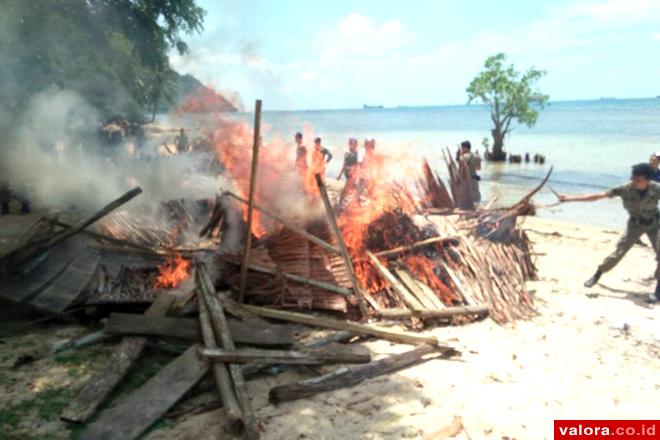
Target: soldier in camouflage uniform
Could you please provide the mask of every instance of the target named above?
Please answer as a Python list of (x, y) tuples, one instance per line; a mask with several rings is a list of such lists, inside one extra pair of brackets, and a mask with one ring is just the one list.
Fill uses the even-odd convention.
[(585, 287), (593, 287), (599, 280), (603, 273), (613, 269), (642, 235), (647, 235), (656, 253), (656, 268), (655, 275), (657, 282), (655, 292), (649, 295), (649, 302), (660, 302), (660, 258), (658, 236), (660, 214), (658, 210), (658, 202), (660, 198), (660, 184), (652, 182), (653, 168), (645, 162), (632, 167), (632, 175), (629, 183), (613, 188), (606, 192), (576, 196), (559, 195), (559, 199), (563, 202), (578, 201), (594, 201), (606, 198), (618, 197), (622, 199), (624, 208), (628, 211), (630, 217), (627, 224), (626, 230), (620, 239), (614, 252), (605, 258), (593, 276), (584, 283)]

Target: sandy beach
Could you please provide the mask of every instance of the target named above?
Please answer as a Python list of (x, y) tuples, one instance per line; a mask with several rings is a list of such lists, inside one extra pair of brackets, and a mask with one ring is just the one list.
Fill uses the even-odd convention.
[[(460, 360), (434, 360), (360, 385), (277, 406), (266, 403), (269, 388), (311, 375), (308, 371), (291, 370), (277, 377), (249, 382), (249, 391), (264, 429), (263, 439), (480, 439), (551, 439), (553, 418), (657, 418), (657, 405), (660, 395), (660, 331), (657, 307), (647, 306), (642, 299), (652, 289), (653, 257), (649, 246), (636, 246), (615, 270), (604, 276), (600, 285), (588, 291), (581, 284), (615, 244), (619, 231), (537, 218), (525, 218), (523, 223), (534, 243), (540, 279), (528, 285), (535, 295), (538, 317), (501, 327), (489, 319), (463, 326), (433, 328), (430, 332), (463, 351)], [(2, 340), (3, 354), (0, 361), (0, 417), (2, 438), (69, 438), (70, 432), (55, 417), (89, 375), (101, 368), (112, 343), (86, 349), (76, 355), (58, 356), (47, 355), (55, 342), (90, 330), (80, 325), (48, 324)], [(148, 435), (147, 439), (216, 439), (226, 423), (222, 409), (162, 422)], [(409, 349), (404, 345), (395, 345), (382, 341), (364, 342), (375, 358)], [(22, 405), (24, 409), (18, 430), (7, 431), (10, 416)], [(148, 377), (149, 364), (139, 366), (147, 371), (142, 379)], [(200, 398), (215, 398), (214, 392)], [(441, 436), (454, 432), (454, 437)]]

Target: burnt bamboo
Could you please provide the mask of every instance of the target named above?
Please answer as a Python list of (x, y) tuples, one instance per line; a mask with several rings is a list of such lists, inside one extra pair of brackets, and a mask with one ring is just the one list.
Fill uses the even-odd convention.
[(349, 296), (353, 294), (352, 290), (328, 283), (307, 278), (297, 275), (269, 268), (254, 264), (250, 264), (248, 268), (253, 271), (272, 275), (281, 276), (289, 280), (316, 287), (345, 296)]
[(254, 206), (253, 206), (256, 187), (256, 182), (258, 171), (258, 162), (260, 143), (261, 105), (261, 100), (256, 100), (255, 107), (252, 165), (251, 169), (247, 218), (247, 229), (242, 257), (243, 257), (241, 268), (240, 277), (239, 302), (243, 302), (244, 300), (247, 281), (247, 275), (250, 250), (251, 246), (253, 214)]

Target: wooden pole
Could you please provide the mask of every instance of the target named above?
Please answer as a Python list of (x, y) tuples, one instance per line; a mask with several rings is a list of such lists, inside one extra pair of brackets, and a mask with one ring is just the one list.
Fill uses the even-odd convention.
[(334, 214), (332, 206), (320, 173), (315, 175), (317, 184), (325, 207), (326, 213), (330, 226), (334, 233), (340, 250), (353, 285), (354, 292), (357, 298), (359, 308), (363, 318), (368, 318), (368, 311), (362, 290), (357, 278), (353, 265)]
[[(232, 420), (241, 420), (243, 416), (235, 394), (228, 369), (227, 362), (223, 363), (218, 362), (213, 364), (212, 369), (217, 388), (224, 406), (226, 408), (227, 414)], [(218, 346), (212, 325), (210, 316), (204, 299), (204, 295), (199, 291), (202, 287), (198, 285), (197, 299), (199, 315), (199, 325), (204, 343), (205, 348), (210, 349), (216, 349)], [(198, 278), (197, 283), (201, 284)]]
[(256, 100), (255, 105), (254, 135), (253, 140), (253, 150), (248, 203), (247, 224), (247, 232), (246, 234), (240, 276), (239, 302), (244, 302), (245, 293), (247, 278), (248, 265), (252, 234), (251, 233), (254, 206), (253, 206), (256, 187), (256, 181), (258, 169), (258, 161), (260, 142), (261, 106), (261, 100)]
[(414, 317), (426, 319), (444, 319), (451, 318), (455, 316), (466, 315), (487, 315), (489, 312), (489, 305), (474, 305), (472, 306), (456, 306), (438, 310), (420, 309), (416, 310), (398, 309), (386, 309), (378, 312), (379, 316), (384, 319), (389, 319), (396, 320)]
[[(340, 249), (313, 235), (301, 228), (292, 224), (278, 215), (254, 203), (253, 204), (253, 208), (259, 211), (265, 215), (277, 221), (292, 231), (325, 249), (334, 253), (341, 254)], [(229, 191), (223, 193), (244, 204), (248, 204), (249, 201)]]
[(434, 237), (424, 240), (408, 245), (401, 246), (380, 252), (374, 253), (375, 256), (380, 257), (387, 257), (401, 253), (407, 252), (423, 247), (440, 242), (453, 242), (458, 241), (461, 237)]
[(377, 270), (387, 281), (400, 298), (409, 309), (414, 310), (423, 309), (423, 306), (417, 298), (400, 282), (396, 278), (382, 262), (374, 254), (369, 251), (365, 251), (372, 264)]
[(266, 318), (298, 323), (314, 327), (324, 328), (344, 331), (348, 331), (356, 335), (365, 336), (371, 336), (376, 338), (414, 345), (426, 344), (450, 349), (452, 347), (442, 346), (435, 336), (428, 336), (404, 332), (360, 324), (328, 317), (310, 315), (302, 313), (249, 305), (241, 305), (228, 298), (224, 297), (221, 299), (228, 312), (238, 316), (250, 314)]
[(221, 365), (224, 363), (236, 363), (247, 364), (251, 363), (264, 364), (318, 365), (352, 363), (369, 363), (372, 357), (367, 353), (354, 353), (346, 350), (338, 351), (337, 348), (322, 350), (309, 350), (305, 351), (283, 350), (268, 350), (252, 348), (240, 348), (232, 350), (213, 348), (202, 348), (199, 354)]
[[(196, 273), (200, 288), (197, 292), (202, 294), (210, 316), (212, 325), (215, 331), (217, 340), (222, 348), (229, 350), (235, 350), (235, 344), (229, 328), (222, 304), (217, 295), (206, 266), (200, 263), (197, 268)], [(244, 377), (240, 365), (231, 363), (228, 365), (229, 371), (234, 387), (235, 395), (242, 413), (246, 437), (251, 440), (255, 440), (260, 437), (258, 427), (258, 423), (253, 412), (247, 391)]]

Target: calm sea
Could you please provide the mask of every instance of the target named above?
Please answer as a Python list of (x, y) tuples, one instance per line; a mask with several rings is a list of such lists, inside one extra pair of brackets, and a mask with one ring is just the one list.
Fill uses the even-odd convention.
[[(601, 191), (626, 181), (632, 164), (648, 160), (651, 153), (660, 150), (660, 99), (635, 99), (625, 100), (604, 99), (591, 101), (553, 102), (543, 110), (535, 127), (516, 126), (506, 141), (506, 151), (516, 154), (543, 154), (547, 158), (545, 166), (530, 164), (484, 164), (482, 172), (482, 192), (486, 199), (497, 196), (501, 206), (514, 203), (541, 179), (551, 165), (555, 168), (549, 184), (557, 191), (571, 193)], [(279, 135), (285, 139), (292, 138), (294, 131), (304, 131), (322, 137), (326, 146), (337, 156), (329, 170), (330, 175), (336, 175), (348, 137), (373, 137), (377, 139), (377, 148), (383, 151), (394, 151), (427, 158), (442, 176), (445, 169), (440, 150), (446, 146), (454, 150), (461, 141), (467, 139), (483, 154), (482, 140), (490, 134), (490, 117), (484, 106), (448, 106), (310, 111), (264, 111), (262, 121), (266, 128), (265, 137)], [(618, 199), (586, 204), (568, 204), (540, 211), (539, 215), (615, 228), (623, 228), (626, 216)], [(546, 188), (535, 200), (541, 204), (553, 203), (556, 199)], [(238, 114), (234, 117), (250, 119), (249, 114)], [(305, 141), (311, 146), (311, 138)]]

